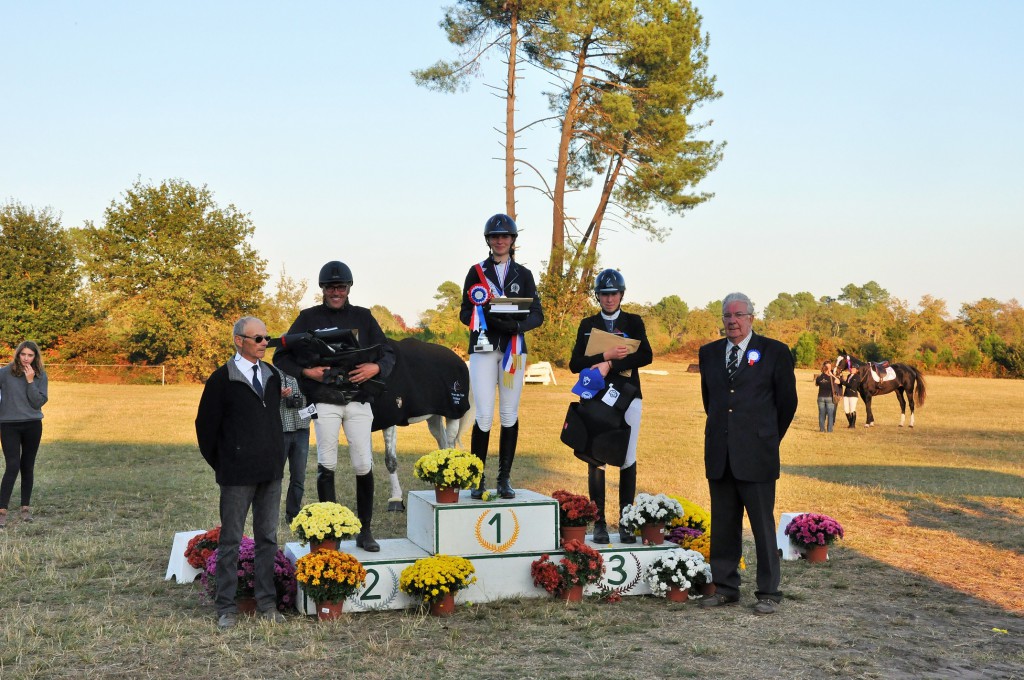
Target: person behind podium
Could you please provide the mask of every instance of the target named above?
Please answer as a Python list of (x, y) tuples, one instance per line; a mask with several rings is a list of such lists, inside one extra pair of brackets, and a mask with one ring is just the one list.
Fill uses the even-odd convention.
[(274, 365), (299, 380), (302, 393), (315, 404), (316, 416), (314, 423), (317, 447), (317, 491), (320, 502), (336, 502), (335, 474), (340, 433), (344, 429), (356, 483), (356, 512), (363, 526), (356, 538), (356, 546), (370, 552), (378, 552), (380, 548), (371, 531), (374, 497), (374, 479), (372, 471), (372, 396), (364, 385), (369, 379), (387, 380), (396, 362), (395, 352), (368, 308), (353, 305), (348, 301), (354, 278), (350, 269), (344, 262), (330, 261), (322, 267), (319, 274), (319, 285), (323, 293), (323, 303), (303, 310), (290, 327), (288, 335), (332, 328), (354, 330), (360, 348), (378, 347), (377, 361), (358, 364), (347, 374), (345, 386), (338, 386), (332, 380), (328, 366), (302, 367), (292, 351), (284, 346), (276, 350), (273, 359)]
[(204, 458), (214, 471), (220, 490), (219, 510), (221, 529), (217, 553), (215, 606), (220, 629), (230, 628), (237, 624), (236, 594), (238, 577), (238, 554), (246, 518), (251, 506), (253, 519), (255, 597), (260, 617), (276, 623), (285, 619), (277, 609), (277, 597), (274, 575), (280, 500), (285, 457), (280, 409), (281, 381), (276, 371), (261, 360), (266, 352), (269, 337), (262, 321), (253, 317), (242, 317), (233, 327), (233, 341), (237, 351), (233, 359), (214, 371), (207, 380), (198, 407), (195, 425), (199, 448)]
[[(509, 215), (497, 214), (485, 221), (484, 237), (489, 249), (488, 258), (470, 268), (465, 280), (459, 320), (470, 328), (469, 355), (470, 380), (474, 397), (475, 419), (471, 440), (471, 452), (486, 464), (490, 434), (494, 416), (494, 389), (498, 392), (500, 430), (497, 493), (503, 499), (515, 498), (510, 477), (519, 431), (518, 415), (527, 355), (525, 333), (540, 326), (543, 321), (543, 313), (533, 274), (525, 267), (514, 261), (515, 245), (518, 233), (517, 225)], [(503, 314), (489, 309), (491, 299), (504, 297), (531, 299), (528, 310), (525, 314)], [(482, 498), (486, 482), (482, 475), (479, 487), (470, 491), (474, 499)]]
[[(574, 374), (588, 368), (596, 368), (605, 380), (605, 384), (622, 392), (622, 386), (627, 383), (635, 387), (636, 395), (623, 414), (630, 431), (625, 460), (619, 471), (619, 509), (634, 502), (636, 490), (637, 468), (636, 452), (642, 411), (642, 396), (638, 368), (651, 364), (653, 353), (642, 318), (638, 315), (623, 311), (621, 305), (626, 287), (623, 275), (614, 269), (604, 269), (595, 279), (595, 296), (600, 306), (600, 313), (581, 319), (569, 366)], [(598, 505), (598, 518), (595, 522), (593, 537), (595, 543), (608, 544), (610, 540), (605, 519), (605, 483), (606, 467), (589, 464), (588, 485), (590, 499)], [(621, 337), (638, 340), (640, 344), (636, 351), (631, 353), (625, 344), (616, 345), (599, 354), (585, 355), (590, 335), (595, 328)], [(633, 531), (620, 528), (619, 538), (622, 543), (636, 543)]]

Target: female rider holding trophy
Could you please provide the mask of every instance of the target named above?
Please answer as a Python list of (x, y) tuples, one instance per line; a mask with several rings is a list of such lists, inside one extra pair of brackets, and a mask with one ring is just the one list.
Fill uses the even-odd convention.
[[(497, 492), (503, 498), (514, 498), (510, 475), (518, 438), (518, 411), (526, 362), (525, 333), (540, 326), (543, 321), (543, 314), (533, 275), (529, 270), (514, 261), (514, 246), (518, 233), (516, 224), (507, 214), (496, 214), (486, 221), (484, 235), (490, 254), (486, 259), (470, 268), (465, 280), (459, 320), (470, 328), (469, 357), (470, 380), (474, 397), (475, 419), (471, 441), (471, 451), (485, 464), (494, 412), (494, 389), (498, 391), (500, 429)], [(471, 492), (472, 498), (481, 498), (485, 488), (485, 480), (481, 478), (480, 486)]]

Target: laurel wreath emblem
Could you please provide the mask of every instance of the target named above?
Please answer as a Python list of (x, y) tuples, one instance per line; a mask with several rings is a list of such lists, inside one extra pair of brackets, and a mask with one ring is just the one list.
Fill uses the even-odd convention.
[(482, 535), (481, 528), (486, 518), (491, 511), (487, 510), (482, 513), (478, 519), (475, 526), (475, 536), (479, 544), (490, 552), (501, 553), (508, 551), (517, 540), (520, 532), (520, 525), (514, 510), (509, 510), (513, 520), (513, 531), (510, 538), (505, 542), (501, 544), (497, 544), (486, 540)]
[(642, 576), (642, 570), (640, 561), (635, 553), (629, 553), (629, 557), (631, 557), (635, 564), (636, 568), (636, 573), (633, 579), (618, 587), (613, 587), (609, 586), (609, 592), (617, 592), (622, 595), (626, 594), (634, 588), (639, 582)]
[(395, 599), (399, 591), (399, 579), (392, 568), (388, 567), (386, 572), (391, 576), (392, 586), (390, 595), (386, 598), (375, 604), (369, 604), (359, 598), (359, 593), (354, 593), (347, 598), (347, 601), (359, 609), (366, 611), (381, 611), (389, 609), (391, 604)]

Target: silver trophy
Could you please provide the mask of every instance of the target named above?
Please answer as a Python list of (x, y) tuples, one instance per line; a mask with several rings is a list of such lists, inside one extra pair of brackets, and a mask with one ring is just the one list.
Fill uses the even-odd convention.
[(489, 352), (494, 350), (494, 347), (486, 334), (486, 329), (481, 328), (478, 335), (476, 344), (474, 346), (474, 352)]

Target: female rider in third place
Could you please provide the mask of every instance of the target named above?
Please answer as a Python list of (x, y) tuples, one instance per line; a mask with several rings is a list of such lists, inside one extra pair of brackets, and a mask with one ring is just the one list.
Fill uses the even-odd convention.
[[(514, 247), (518, 232), (516, 224), (507, 214), (496, 214), (485, 222), (484, 236), (490, 252), (488, 258), (470, 268), (465, 280), (459, 319), (470, 328), (469, 357), (470, 381), (474, 397), (475, 419), (471, 441), (471, 451), (485, 463), (494, 413), (494, 389), (498, 391), (500, 429), (497, 491), (499, 496), (506, 499), (516, 497), (509, 479), (518, 439), (518, 413), (526, 361), (526, 349), (524, 333), (540, 326), (543, 321), (543, 313), (533, 274), (526, 268), (514, 261)], [(526, 316), (503, 315), (489, 312), (487, 302), (495, 297), (533, 298)], [(472, 498), (482, 498), (486, 482), (481, 478), (480, 486), (471, 492)]]
[[(597, 367), (608, 385), (616, 386), (628, 383), (636, 388), (636, 396), (625, 411), (624, 418), (631, 430), (624, 462), (619, 471), (619, 509), (634, 502), (637, 474), (636, 453), (642, 410), (642, 396), (638, 368), (652, 364), (653, 354), (642, 318), (638, 315), (621, 310), (621, 304), (626, 287), (623, 275), (615, 269), (605, 269), (595, 277), (594, 293), (600, 307), (600, 313), (581, 320), (569, 365), (571, 371), (576, 374), (587, 368)], [(598, 518), (594, 525), (593, 542), (601, 544), (610, 543), (605, 516), (605, 486), (606, 466), (589, 465), (588, 486), (590, 499), (598, 505)], [(609, 349), (601, 354), (584, 355), (592, 329), (597, 329), (641, 342), (634, 353), (630, 353), (624, 344)], [(631, 530), (622, 528), (620, 523), (619, 540), (624, 543), (635, 543), (636, 539)]]

